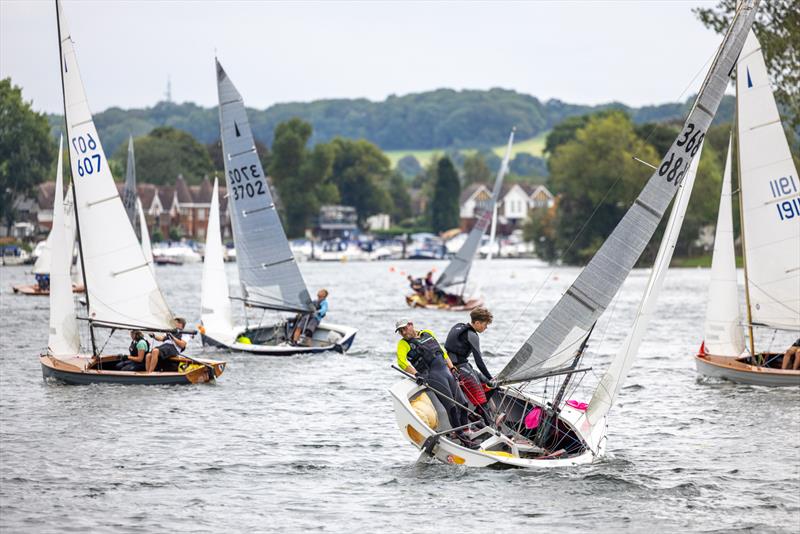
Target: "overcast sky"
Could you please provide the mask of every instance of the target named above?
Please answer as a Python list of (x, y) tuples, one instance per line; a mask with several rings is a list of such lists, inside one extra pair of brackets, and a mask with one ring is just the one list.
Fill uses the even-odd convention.
[[(192, 101), (204, 106), (217, 105), (213, 60), (215, 52), (250, 107), (265, 108), (275, 103), (318, 99), (366, 97), (373, 100), (445, 87), (459, 89), (509, 88), (545, 99), (556, 98), (573, 103), (597, 104), (614, 100), (637, 106), (685, 99), (702, 82), (698, 76), (712, 56), (722, 37), (704, 28), (690, 11), (702, 1), (580, 2), (327, 2), (95, 1), (64, 1), (64, 13), (70, 27), (91, 108), (98, 112), (115, 105), (125, 108), (151, 106), (164, 98), (169, 77), (174, 102)], [(0, 78), (10, 76), (38, 111), (62, 112), (54, 2), (47, 0), (0, 0)]]

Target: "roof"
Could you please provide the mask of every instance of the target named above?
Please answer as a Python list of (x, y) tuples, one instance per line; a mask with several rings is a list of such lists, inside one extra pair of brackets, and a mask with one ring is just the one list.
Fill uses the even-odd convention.
[(49, 181), (38, 184), (36, 191), (36, 199), (39, 209), (44, 210), (53, 209), (55, 198), (55, 182)]
[(181, 203), (189, 204), (194, 202), (192, 195), (188, 186), (185, 180), (181, 174), (179, 174), (175, 182), (175, 191), (177, 195), (178, 202)]
[(477, 193), (479, 189), (486, 189), (487, 193), (491, 191), (485, 184), (479, 183), (473, 183), (468, 186), (462, 190), (459, 199), (459, 203), (462, 204), (469, 200), (473, 195)]
[(158, 188), (158, 194), (160, 202), (164, 210), (169, 210), (172, 206), (173, 199), (175, 192), (175, 187), (163, 185)]
[(137, 192), (143, 208), (145, 211), (150, 209), (155, 198), (158, 190), (157, 186), (150, 184), (137, 184)]
[(195, 203), (202, 203), (207, 204), (211, 202), (213, 190), (213, 186), (208, 176), (206, 175), (200, 185), (192, 187), (192, 194)]

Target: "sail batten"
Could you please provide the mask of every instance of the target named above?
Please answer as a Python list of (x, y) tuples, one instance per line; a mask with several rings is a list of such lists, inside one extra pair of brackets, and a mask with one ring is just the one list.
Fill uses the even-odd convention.
[(589, 297), (597, 306), (586, 307), (567, 291), (497, 377), (500, 382), (534, 377), (545, 369), (560, 368), (571, 356), (570, 348), (575, 348), (610, 303), (640, 256), (655, 231), (660, 220), (699, 151), (704, 137), (722, 98), (735, 63), (755, 15), (757, 0), (743, 3), (737, 11), (731, 26), (720, 47), (682, 130), (632, 205), (614, 230), (573, 283), (571, 289)]
[(307, 287), (292, 253), (272, 197), (257, 151), (242, 97), (218, 61), (216, 65), (218, 86), (220, 128), (228, 193), (228, 205), (237, 253), (237, 266), (239, 270), (242, 293), (245, 300), (274, 302), (279, 304), (281, 309), (296, 311), (311, 311), (313, 307)]
[(489, 202), (482, 211), (464, 243), (442, 273), (435, 283), (436, 287), (442, 289), (458, 284), (462, 284), (466, 282), (475, 255), (480, 245), (481, 240), (492, 220), (495, 209), (502, 187), (504, 177), (507, 173), (514, 136), (514, 129), (509, 136), (505, 155), (495, 180)]
[(91, 321), (128, 324), (144, 329), (172, 329), (172, 314), (156, 282), (151, 270), (135, 268), (146, 263), (143, 252), (117, 190), (88, 106), (72, 40), (63, 36), (68, 35), (61, 2), (57, 2), (62, 61), (62, 79), (65, 107), (65, 122), (69, 125), (67, 143), (70, 155), (71, 172), (76, 201), (76, 219), (79, 225), (80, 249), (87, 289), (88, 315)]

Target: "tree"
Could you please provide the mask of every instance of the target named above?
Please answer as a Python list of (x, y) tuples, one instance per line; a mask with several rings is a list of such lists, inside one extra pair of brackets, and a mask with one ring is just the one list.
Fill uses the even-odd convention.
[(327, 181), (331, 172), (334, 155), (333, 148), (329, 145), (320, 144), (310, 150), (306, 146), (313, 132), (311, 124), (295, 118), (277, 125), (275, 130), (269, 172), (281, 198), (284, 208), (284, 226), (289, 237), (298, 237), (303, 235), (313, 218), (317, 216), (322, 202), (330, 203), (338, 201), (338, 192), (334, 184)]
[(388, 189), (392, 174), (390, 161), (377, 146), (364, 140), (355, 141), (337, 137), (330, 143), (334, 156), (330, 181), (337, 186), (342, 204), (356, 207), (359, 223), (363, 224), (366, 218), (376, 213), (389, 213), (392, 208), (392, 201)]
[[(787, 120), (795, 129), (800, 128), (800, 11), (796, 0), (771, 0), (761, 3), (754, 24), (754, 30), (759, 40), (766, 64), (775, 88), (776, 100), (782, 104), (788, 112)], [(721, 34), (726, 32), (735, 11), (737, 0), (719, 0), (715, 6), (710, 8), (696, 8), (692, 10), (704, 25)]]
[(433, 231), (439, 233), (458, 226), (460, 221), (459, 215), (460, 211), (459, 201), (460, 193), (460, 185), (457, 172), (449, 157), (445, 156), (438, 161), (433, 197), (430, 206), (431, 220)]
[(423, 169), (416, 157), (409, 154), (400, 159), (397, 163), (396, 168), (400, 173), (407, 177), (412, 177), (418, 175)]
[(0, 80), (0, 209), (9, 232), (15, 220), (14, 200), (19, 196), (31, 194), (35, 186), (49, 178), (54, 178), (55, 162), (57, 149), (50, 134), (50, 129), (46, 115), (32, 111), (31, 103), (23, 101), (21, 87), (12, 86), (10, 77)]
[(493, 174), (487, 165), (485, 160), (480, 154), (476, 153), (466, 157), (463, 163), (463, 167), (462, 182), (464, 186), (476, 183), (490, 184), (493, 179)]
[(412, 216), (412, 205), (410, 196), (403, 176), (399, 173), (395, 172), (390, 179), (389, 190), (389, 194), (391, 198), (393, 207), (391, 213), (392, 217), (396, 224), (400, 223), (408, 219)]
[[(158, 127), (145, 136), (134, 138), (137, 179), (145, 183), (151, 183), (159, 185), (172, 183), (179, 174), (183, 175), (189, 184), (199, 184), (204, 176), (214, 172), (214, 165), (206, 148), (187, 132), (171, 127)], [(123, 168), (127, 159), (127, 146), (121, 145), (112, 158)], [(117, 179), (123, 179), (125, 175), (118, 175)]]
[(547, 177), (549, 174), (546, 161), (542, 158), (536, 157), (527, 153), (522, 152), (517, 154), (509, 164), (510, 170), (513, 173), (519, 176), (529, 176)]
[(633, 154), (645, 161), (659, 161), (655, 149), (637, 136), (629, 118), (622, 111), (590, 118), (586, 126), (575, 131), (575, 138), (556, 148), (550, 159), (550, 185), (560, 195), (557, 228), (554, 247), (558, 250), (565, 262), (583, 264), (591, 258), (625, 213), (652, 171), (648, 168), (632, 159)]
[(529, 219), (523, 226), (523, 236), (525, 241), (534, 243), (535, 247), (535, 254), (541, 259), (551, 262), (556, 260), (558, 252), (556, 248), (557, 238), (557, 232), (558, 212), (556, 206), (549, 208), (532, 210)]

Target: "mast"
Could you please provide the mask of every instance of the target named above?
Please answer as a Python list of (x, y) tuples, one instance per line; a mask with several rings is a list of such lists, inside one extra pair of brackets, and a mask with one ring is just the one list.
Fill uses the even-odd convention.
[[(86, 275), (81, 236), (81, 229), (79, 221), (76, 187), (71, 164), (71, 155), (69, 149), (70, 132), (69, 123), (67, 117), (65, 88), (64, 79), (65, 59), (63, 55), (61, 34), (60, 15), (58, 0), (55, 1), (56, 9), (57, 27), (59, 50), (59, 57), (60, 73), (62, 89), (62, 99), (64, 107), (64, 118), (66, 135), (68, 142), (68, 156), (70, 160), (69, 170), (70, 174), (70, 181), (72, 185), (73, 208), (76, 226), (76, 234), (78, 243), (79, 257), (81, 264), (81, 271), (86, 298), (87, 309), (89, 309), (89, 290)], [(89, 319), (89, 328), (93, 355), (97, 355), (97, 348), (91, 319)], [(57, 194), (63, 194), (63, 192), (57, 192)]]
[(753, 357), (755, 357), (755, 352), (751, 309), (749, 287), (746, 247), (745, 242), (745, 232), (744, 215), (742, 195), (743, 191), (742, 184), (742, 168), (740, 142), (739, 117), (738, 106), (739, 108), (739, 96), (738, 79), (736, 84), (735, 117), (734, 125), (736, 136), (738, 190), (738, 200), (740, 223), (740, 232), (744, 274), (747, 320), (747, 324), (750, 352)]

